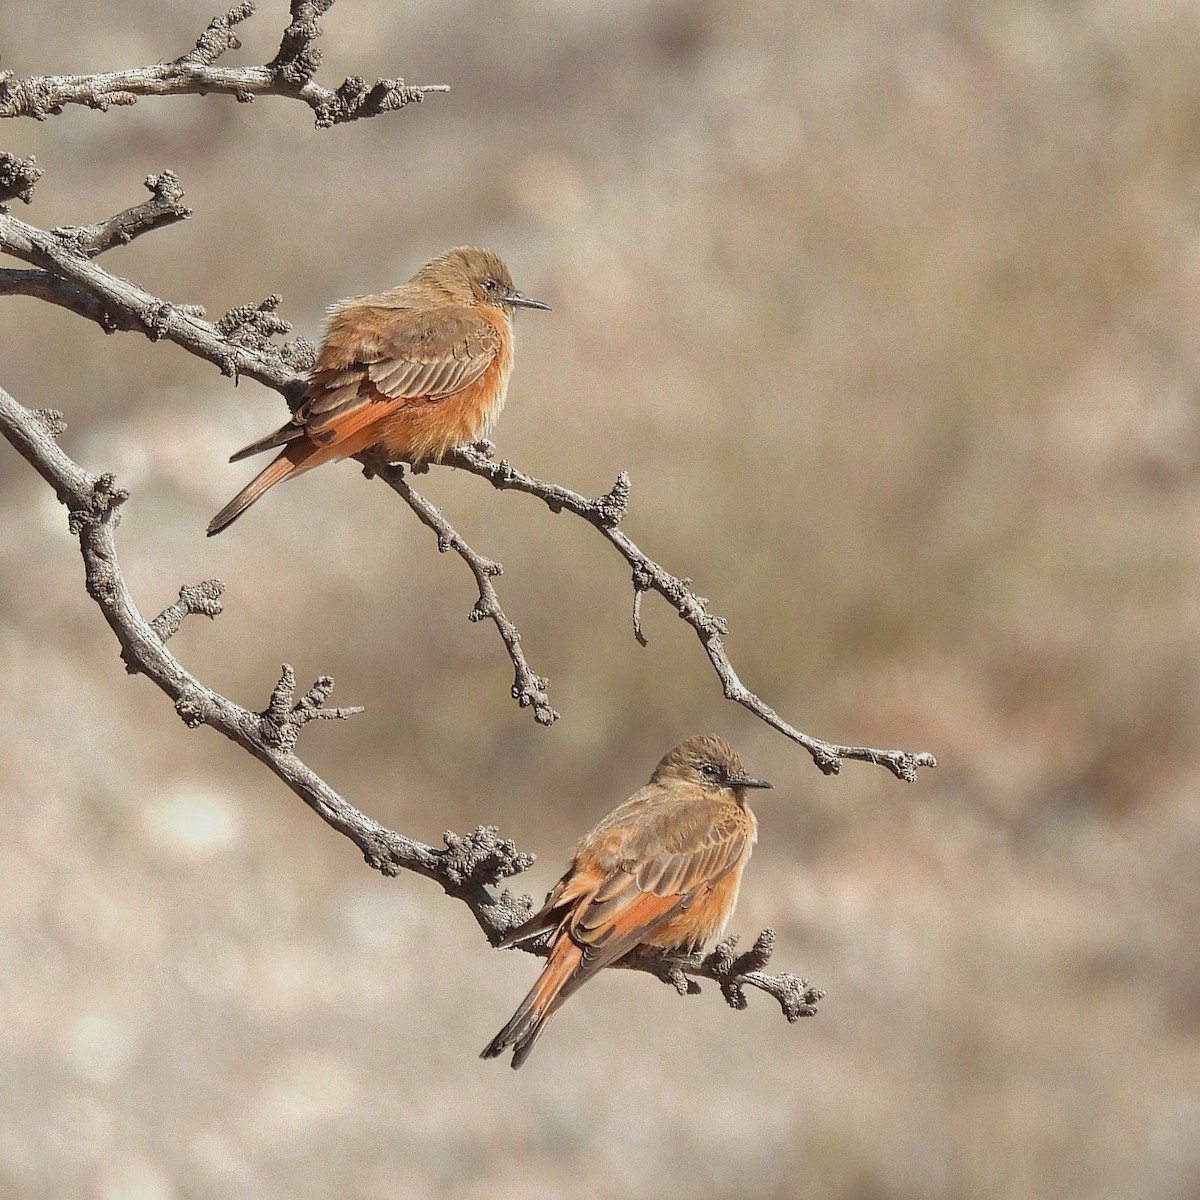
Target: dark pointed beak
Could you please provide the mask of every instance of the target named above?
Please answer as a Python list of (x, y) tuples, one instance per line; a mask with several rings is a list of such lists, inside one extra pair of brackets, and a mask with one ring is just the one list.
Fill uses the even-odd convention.
[(514, 307), (519, 307), (547, 311), (551, 311), (550, 306), (543, 302), (526, 296), (515, 290), (510, 290), (504, 298), (504, 303)]
[(773, 789), (773, 784), (766, 780), (750, 776), (744, 772), (740, 774), (730, 776), (728, 781), (730, 786), (743, 788), (766, 789)]

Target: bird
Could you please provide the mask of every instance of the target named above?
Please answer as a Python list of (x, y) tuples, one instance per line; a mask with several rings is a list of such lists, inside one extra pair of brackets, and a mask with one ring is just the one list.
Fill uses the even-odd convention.
[(231, 463), (282, 446), (281, 453), (214, 517), (206, 529), (209, 537), (226, 528), (273, 485), (322, 464), (375, 449), (392, 462), (436, 462), (452, 449), (486, 439), (504, 406), (513, 362), (513, 315), (516, 308), (549, 310), (549, 305), (516, 291), (507, 266), (494, 251), (465, 246), (450, 249), (421, 267), (405, 284), (377, 294), (350, 298), (332, 306), (305, 393), (292, 418), (280, 428), (233, 454)]
[(747, 790), (774, 786), (747, 773), (736, 751), (720, 736), (703, 735), (689, 738), (668, 752), (657, 765), (648, 783), (604, 818), (578, 843), (565, 874), (550, 892), (541, 910), (500, 938), (499, 947), (508, 947), (548, 934), (548, 960), (534, 986), (507, 1023), (481, 1053), (482, 1058), (494, 1058), (512, 1048), (512, 1068), (520, 1068), (562, 1004), (591, 977), (641, 945), (670, 954), (694, 954), (723, 931), (736, 905), (742, 874), (757, 838), (757, 822), (747, 803)]

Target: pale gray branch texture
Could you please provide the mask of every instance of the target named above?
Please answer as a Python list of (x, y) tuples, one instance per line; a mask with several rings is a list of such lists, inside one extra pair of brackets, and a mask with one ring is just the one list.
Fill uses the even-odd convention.
[(101, 111), (134, 104), (140, 97), (216, 93), (231, 95), (244, 104), (263, 94), (298, 99), (312, 108), (317, 128), (325, 128), (420, 103), (426, 94), (450, 91), (445, 84), (410, 86), (401, 79), (379, 79), (370, 84), (360, 77), (349, 77), (334, 91), (315, 83), (314, 77), (321, 63), (321, 52), (314, 44), (321, 32), (318, 22), (335, 0), (291, 0), (291, 19), (274, 59), (262, 66), (220, 67), (214, 64), (225, 52), (241, 48), (235, 28), (254, 13), (253, 0), (244, 0), (210, 22), (191, 51), (173, 61), (98, 74), (46, 76), (18, 79), (12, 72), (0, 71), (0, 118), (24, 116), (42, 120), (61, 113), (66, 105), (79, 105)]
[[(348, 803), (294, 753), (298, 736), (309, 721), (348, 718), (362, 709), (326, 707), (334, 681), (323, 675), (299, 698), (292, 667), (285, 665), (263, 712), (247, 710), (203, 684), (168, 651), (167, 642), (190, 615), (219, 616), (223, 584), (216, 579), (182, 587), (176, 599), (148, 622), (134, 602), (117, 559), (116, 533), (127, 494), (108, 473), (94, 477), (65, 454), (56, 440), (66, 427), (59, 412), (26, 409), (0, 387), (0, 432), (53, 488), (66, 509), (84, 560), (86, 587), (118, 639), (127, 671), (145, 675), (170, 698), (188, 728), (209, 725), (260, 760), (326, 822), (357, 845), (369, 865), (391, 876), (404, 869), (425, 876), (465, 903), (492, 944), (533, 910), (531, 898), (491, 889), (528, 868), (534, 858), (482, 825), (466, 837), (447, 832), (440, 850), (385, 828)], [(212, 324), (199, 306), (169, 303), (102, 269), (91, 260), (112, 247), (190, 216), (178, 179), (169, 170), (145, 179), (151, 198), (101, 222), (46, 231), (12, 218), (6, 203), (16, 198), (30, 204), (40, 172), (33, 159), (0, 153), (0, 249), (32, 268), (0, 270), (0, 294), (39, 298), (82, 315), (108, 332), (137, 331), (154, 340), (166, 339), (215, 364), (228, 377), (249, 376), (279, 391), (294, 406), (302, 392), (314, 348), (302, 338), (280, 345), (271, 340), (291, 330), (278, 314), (279, 296), (235, 307)], [(102, 75), (18, 79), (0, 71), (0, 117), (46, 117), (73, 103), (104, 109), (153, 95), (228, 91), (244, 102), (261, 93), (294, 96), (312, 106), (322, 127), (395, 109), (445, 87), (407, 88), (402, 81), (349, 79), (334, 93), (312, 82), (320, 57), (312, 44), (320, 32), (317, 22), (335, 0), (291, 0), (291, 20), (274, 60), (260, 68), (217, 69), (216, 58), (239, 45), (234, 28), (254, 11), (247, 1), (210, 22), (192, 52), (171, 63)], [(701, 637), (732, 698), (762, 704), (739, 684), (719, 645), (723, 622), (706, 614), (705, 601), (647, 557), (616, 528), (627, 506), (629, 483), (623, 473), (612, 493), (595, 501), (524, 475), (477, 449), (462, 452), (455, 464), (491, 480), (495, 486), (536, 494), (555, 510), (566, 507), (600, 528), (633, 567), (635, 603), (651, 588), (672, 600)], [(748, 985), (774, 996), (789, 1021), (814, 1014), (822, 993), (791, 974), (766, 975), (775, 935), (768, 929), (740, 956), (731, 937), (704, 958), (676, 958), (639, 950), (618, 965), (653, 973), (686, 994), (698, 991), (697, 977), (715, 979), (731, 1007), (745, 1008)], [(545, 725), (559, 718), (546, 697), (547, 682), (525, 660), (518, 630), (503, 611), (493, 581), (503, 568), (471, 548), (436, 507), (412, 487), (401, 467), (364, 458), (364, 468), (384, 479), (436, 535), (439, 550), (456, 552), (473, 572), (480, 593), (469, 619), (493, 621), (514, 667), (513, 697)], [(874, 757), (906, 779), (933, 758), (835, 747), (798, 733), (775, 718), (773, 723), (805, 746), (825, 770), (836, 770), (840, 757)], [(522, 946), (543, 955), (545, 946)]]
[[(189, 614), (219, 615), (222, 584), (214, 579), (181, 589), (179, 598), (150, 622), (139, 611), (120, 568), (115, 537), (127, 494), (109, 474), (93, 476), (68, 457), (55, 440), (66, 428), (59, 412), (28, 410), (0, 387), (0, 432), (51, 486), (68, 511), (71, 531), (78, 537), (85, 568), (85, 585), (118, 639), (128, 671), (145, 675), (174, 701), (176, 712), (190, 729), (207, 724), (261, 761), (329, 825), (355, 843), (369, 865), (390, 876), (406, 869), (437, 882), (447, 894), (464, 902), (491, 943), (528, 916), (534, 906), (529, 896), (492, 892), (494, 885), (527, 869), (534, 860), (491, 827), (479, 827), (465, 837), (446, 832), (441, 850), (387, 829), (348, 803), (294, 753), (302, 727), (314, 720), (347, 718), (362, 708), (325, 708), (335, 683), (325, 675), (297, 700), (295, 672), (286, 664), (263, 712), (249, 711), (203, 684), (172, 655), (165, 643)], [(735, 1008), (745, 1007), (745, 986), (753, 986), (775, 997), (789, 1021), (814, 1013), (823, 993), (790, 974), (764, 975), (775, 936), (767, 929), (747, 953), (735, 957), (731, 938), (701, 960), (668, 960), (649, 952), (631, 955), (620, 965), (653, 973), (686, 993), (697, 991), (696, 976), (717, 980), (727, 1001)]]
[[(289, 332), (291, 327), (275, 315), (278, 297), (271, 296), (259, 306), (239, 306), (213, 326), (195, 306), (174, 306), (107, 272), (65, 243), (61, 233), (41, 231), (9, 214), (0, 214), (0, 250), (37, 266), (72, 287), (40, 285), (55, 302), (99, 322), (105, 329), (134, 329), (155, 340), (164, 338), (215, 364), (228, 376), (247, 375), (277, 390), (294, 406), (304, 387), (304, 377), (296, 372), (311, 358), (311, 347), (303, 342), (274, 345), (269, 336)], [(554, 512), (569, 511), (595, 527), (629, 564), (635, 597), (651, 589), (663, 596), (695, 631), (722, 684), (724, 694), (803, 747), (825, 774), (837, 774), (844, 759), (859, 760), (884, 765), (901, 780), (914, 781), (919, 768), (937, 765), (931, 753), (836, 744), (799, 731), (742, 683), (723, 646), (727, 622), (707, 610), (708, 600), (644, 553), (619, 527), (628, 509), (631, 483), (623, 471), (610, 491), (593, 501), (563, 486), (533, 478), (477, 449), (459, 449), (446, 463), (487, 479), (498, 489), (518, 490), (539, 498)], [(491, 579), (500, 573), (499, 564), (475, 554), (439, 511), (406, 482), (402, 466), (366, 461), (370, 471), (386, 481), (438, 535), (440, 549), (458, 552), (474, 573), (481, 595), (471, 617), (495, 622), (515, 669), (514, 696), (522, 706), (532, 707), (537, 721), (548, 725), (559, 716), (546, 699), (548, 682), (527, 664), (517, 630), (504, 614)], [(0, 292), (32, 292), (27, 272), (0, 272)], [(635, 609), (634, 632), (644, 644), (639, 607)], [(76, 306), (80, 292), (91, 299)]]

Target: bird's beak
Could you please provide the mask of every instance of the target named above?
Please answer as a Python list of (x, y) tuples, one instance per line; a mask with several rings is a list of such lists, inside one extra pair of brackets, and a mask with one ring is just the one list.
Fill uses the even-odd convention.
[(515, 290), (510, 290), (504, 298), (504, 303), (513, 306), (547, 311), (551, 311), (550, 306), (543, 302), (526, 296)]
[(729, 784), (734, 787), (744, 788), (767, 789), (773, 789), (773, 784), (766, 780), (750, 776), (744, 772), (738, 775), (731, 776), (729, 780)]

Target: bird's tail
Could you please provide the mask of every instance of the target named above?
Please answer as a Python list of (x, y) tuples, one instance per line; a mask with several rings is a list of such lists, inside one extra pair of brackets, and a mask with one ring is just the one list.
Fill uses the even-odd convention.
[(548, 961), (533, 988), (504, 1027), (480, 1054), (482, 1058), (496, 1057), (509, 1048), (513, 1049), (512, 1068), (519, 1068), (528, 1056), (536, 1042), (562, 1004), (584, 981), (580, 971), (583, 950), (564, 931), (553, 948)]
[(285, 451), (264, 469), (225, 506), (214, 517), (207, 526), (207, 536), (213, 536), (227, 527), (274, 485), (296, 472), (300, 464)]

